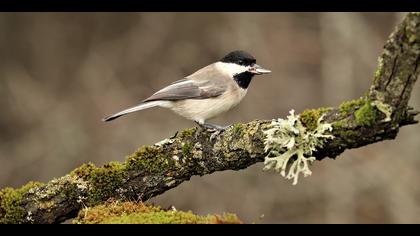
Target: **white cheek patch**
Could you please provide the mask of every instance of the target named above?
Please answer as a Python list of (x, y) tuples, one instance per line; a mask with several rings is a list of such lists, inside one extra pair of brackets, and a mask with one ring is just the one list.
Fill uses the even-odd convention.
[(250, 66), (244, 66), (233, 63), (229, 63), (217, 62), (217, 64), (221, 71), (225, 72), (225, 73), (229, 74), (229, 76), (233, 77), (234, 75), (242, 73), (248, 71), (250, 68)]

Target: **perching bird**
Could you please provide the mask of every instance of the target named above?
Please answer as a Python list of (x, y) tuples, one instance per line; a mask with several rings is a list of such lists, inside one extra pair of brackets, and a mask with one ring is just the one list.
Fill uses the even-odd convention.
[(227, 127), (222, 127), (214, 124), (206, 123), (207, 120), (227, 111), (237, 105), (243, 99), (247, 92), (248, 87), (254, 75), (270, 73), (271, 71), (263, 68), (256, 64), (256, 59), (248, 53), (243, 51), (232, 51), (217, 62), (211, 64), (180, 80), (174, 82), (168, 86), (158, 91), (137, 105), (104, 118), (103, 121), (110, 121), (127, 114), (138, 111), (157, 106), (167, 108), (184, 117), (193, 121), (206, 128), (211, 129), (222, 130)]

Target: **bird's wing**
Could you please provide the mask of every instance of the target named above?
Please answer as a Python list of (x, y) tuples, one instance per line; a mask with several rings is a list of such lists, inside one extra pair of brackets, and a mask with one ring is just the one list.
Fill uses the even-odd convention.
[(186, 78), (185, 79), (179, 80), (153, 94), (152, 96), (143, 101), (144, 102), (163, 100), (166, 101), (175, 101), (185, 99), (201, 99), (215, 97), (220, 96), (226, 90), (226, 86), (221, 83), (217, 83), (216, 81), (208, 80), (204, 81), (204, 80), (197, 81)]

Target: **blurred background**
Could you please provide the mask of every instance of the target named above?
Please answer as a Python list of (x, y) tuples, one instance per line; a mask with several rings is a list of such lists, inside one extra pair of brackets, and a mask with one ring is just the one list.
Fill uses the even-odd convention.
[[(102, 117), (137, 103), (165, 85), (181, 78), (237, 49), (247, 50), (256, 57), (258, 64), (272, 70), (271, 74), (254, 79), (246, 97), (236, 108), (211, 121), (220, 124), (285, 117), (290, 109), (300, 112), (307, 108), (338, 105), (343, 101), (360, 97), (368, 88), (387, 37), (406, 14), (402, 13), (0, 13), (0, 189), (7, 186), (18, 187), (31, 180), (44, 182), (66, 174), (83, 163), (90, 162), (100, 165), (113, 160), (124, 161), (125, 157), (142, 145), (155, 143), (195, 124), (161, 108), (152, 109), (127, 116), (108, 123), (101, 122)], [(420, 223), (420, 157), (420, 124), (402, 128), (395, 141), (387, 141), (348, 151), (335, 160), (326, 159), (313, 165), (311, 177), (301, 178), (297, 187), (277, 174), (263, 172), (261, 163), (244, 170), (220, 172), (201, 177), (196, 177), (150, 201), (165, 207), (172, 205), (181, 210), (190, 210), (199, 214), (232, 212), (248, 223)], [(416, 83), (410, 104), (420, 110), (419, 83)]]

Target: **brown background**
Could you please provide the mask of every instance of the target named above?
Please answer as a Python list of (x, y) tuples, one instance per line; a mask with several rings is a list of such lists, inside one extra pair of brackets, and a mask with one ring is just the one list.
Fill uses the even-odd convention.
[[(361, 96), (370, 84), (381, 51), (387, 37), (404, 15), (400, 13), (78, 13), (1, 13), (0, 18), (0, 171), (0, 189), (7, 186), (18, 187), (30, 180), (45, 181), (65, 174), (83, 163), (90, 161), (98, 165), (114, 160), (124, 161), (125, 157), (142, 145), (157, 142), (195, 124), (163, 109), (157, 108), (134, 114), (106, 124), (99, 121), (103, 116), (135, 104), (172, 81), (179, 79), (220, 58), (229, 51), (241, 49), (251, 52), (259, 64), (273, 71), (270, 75), (257, 77), (252, 83), (247, 97), (234, 109), (212, 121), (219, 124), (285, 117), (291, 108), (300, 113), (303, 109), (324, 106), (336, 106), (343, 101)], [(347, 151), (336, 160), (327, 160), (313, 163), (313, 176), (301, 179), (297, 186), (275, 174), (262, 172), (262, 163), (241, 171), (228, 171), (195, 178), (150, 201), (166, 207), (172, 205), (179, 209), (191, 210), (198, 214), (236, 212), (245, 222), (266, 223), (420, 223), (420, 142), (420, 124), (401, 129), (396, 141), (387, 141), (355, 150)], [(412, 94), (411, 105), (420, 108), (419, 84)]]

